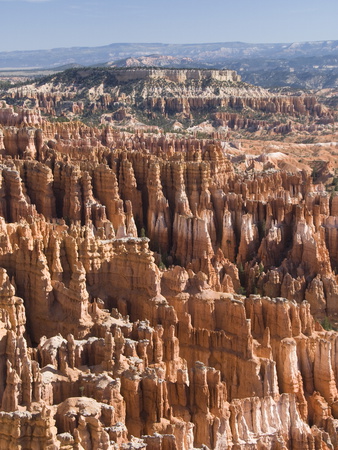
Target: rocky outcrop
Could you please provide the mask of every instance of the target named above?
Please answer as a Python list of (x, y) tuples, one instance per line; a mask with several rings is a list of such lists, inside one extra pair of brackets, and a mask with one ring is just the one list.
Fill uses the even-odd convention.
[(17, 126), (26, 125), (39, 126), (43, 120), (40, 113), (39, 109), (32, 110), (26, 108), (15, 111), (13, 107), (8, 107), (5, 103), (0, 109), (0, 124), (4, 126)]
[(181, 69), (177, 70), (173, 69), (137, 68), (130, 68), (123, 69), (121, 68), (114, 73), (118, 82), (125, 82), (144, 79), (159, 79), (173, 82), (182, 83), (186, 82), (188, 80), (195, 80), (199, 81), (207, 79), (213, 79), (219, 81), (228, 81), (237, 82), (242, 81), (240, 77), (235, 71), (227, 70), (209, 70), (187, 69)]
[(0, 430), (0, 448), (107, 449), (142, 448), (187, 450), (193, 448), (228, 449), (263, 448), (318, 449), (337, 447), (338, 410), (336, 344), (338, 333), (327, 328), (336, 327), (338, 288), (335, 270), (337, 259), (336, 234), (337, 202), (304, 172), (291, 173), (276, 170), (239, 172), (216, 141), (121, 133), (109, 129), (94, 129), (78, 123), (55, 124), (44, 122), (38, 130), (24, 126), (4, 128), (0, 184)]
[[(149, 236), (151, 249), (159, 254), (155, 259), (169, 265), (173, 262), (190, 267), (195, 273), (202, 271), (207, 274), (209, 285), (218, 291), (223, 282), (230, 287), (227, 270), (229, 262), (238, 264), (241, 286), (250, 293), (259, 293), (271, 296), (281, 296), (298, 301), (308, 299), (318, 317), (335, 313), (336, 283), (334, 272), (337, 260), (335, 234), (335, 196), (330, 203), (328, 194), (320, 192), (305, 173), (290, 174), (283, 172), (255, 172), (249, 175), (236, 173), (220, 147), (209, 141), (199, 142), (193, 139), (167, 141), (162, 138), (151, 138), (141, 135), (133, 138), (115, 133), (108, 138), (107, 133), (74, 124), (62, 128), (58, 125), (40, 133), (40, 140), (35, 143), (35, 161), (25, 159), (3, 160), (1, 208), (6, 221), (15, 222), (27, 216), (37, 217), (40, 213), (48, 220), (64, 220), (67, 225), (88, 226), (94, 235), (103, 239)], [(89, 138), (95, 144), (92, 161), (84, 161), (82, 149), (86, 152)], [(18, 145), (4, 150), (9, 156), (23, 156)], [(121, 145), (129, 150), (108, 149), (107, 138), (112, 146)], [(76, 161), (78, 157), (81, 162), (64, 162), (65, 153)], [(85, 147), (70, 147), (73, 140), (77, 145), (80, 140)], [(45, 134), (58, 140), (56, 145), (50, 138), (46, 143)]]
[[(52, 116), (54, 120), (64, 121), (78, 119), (87, 120), (88, 112), (96, 116), (97, 123), (116, 123), (124, 128), (145, 129), (168, 127), (174, 126), (172, 119), (189, 119), (190, 124), (199, 125), (200, 113), (207, 114), (214, 127), (224, 129), (224, 135), (228, 135), (228, 128), (236, 130), (240, 129), (252, 132), (268, 131), (269, 133), (286, 134), (297, 131), (313, 131), (323, 123), (328, 124), (334, 117), (334, 112), (318, 102), (314, 96), (304, 95), (275, 95), (264, 89), (241, 82), (241, 77), (234, 71), (230, 70), (135, 68), (89, 68), (73, 69), (53, 76), (35, 83), (9, 89), (5, 97), (9, 104), (15, 103), (19, 108), (16, 113), (10, 108), (0, 116), (0, 125), (41, 124), (43, 115)], [(28, 112), (26, 104), (34, 104), (37, 112)], [(187, 124), (183, 127), (188, 128), (187, 121), (183, 120)]]

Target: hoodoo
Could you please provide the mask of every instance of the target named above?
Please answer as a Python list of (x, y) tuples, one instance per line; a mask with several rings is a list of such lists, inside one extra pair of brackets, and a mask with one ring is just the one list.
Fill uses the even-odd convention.
[[(108, 71), (81, 69), (56, 75), (33, 85), (10, 88), (3, 96), (17, 105), (0, 110), (0, 449), (154, 449), (166, 450), (217, 449), (281, 449), (318, 450), (338, 448), (338, 353), (338, 275), (338, 196), (335, 190), (335, 161), (328, 157), (324, 168), (311, 153), (337, 151), (337, 144), (281, 142), (280, 136), (291, 132), (258, 118), (239, 118), (256, 111), (293, 121), (300, 117), (297, 137), (320, 124), (327, 135), (333, 113), (311, 97), (279, 97), (261, 89), (242, 85), (236, 72), (223, 70), (161, 70), (137, 68)], [(141, 105), (149, 116), (182, 114), (181, 119), (194, 122), (194, 113), (210, 108), (210, 119), (229, 127), (200, 137), (196, 130), (165, 133), (141, 127), (137, 121), (128, 131), (109, 126), (102, 117), (120, 111), (122, 101), (127, 115)], [(101, 127), (69, 119), (99, 110)], [(234, 111), (216, 111), (217, 107), (238, 109)], [(246, 138), (252, 132), (256, 140)]]

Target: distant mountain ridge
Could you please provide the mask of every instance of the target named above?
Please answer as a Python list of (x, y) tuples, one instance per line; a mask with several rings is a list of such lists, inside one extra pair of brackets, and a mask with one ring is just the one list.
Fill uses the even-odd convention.
[(319, 90), (325, 88), (338, 89), (338, 40), (322, 41), (267, 44), (251, 44), (239, 42), (192, 44), (172, 44), (150, 43), (139, 44), (125, 43), (117, 43), (99, 47), (88, 47), (58, 48), (50, 50), (7, 52), (0, 52), (0, 70), (5, 77), (5, 69), (23, 70), (31, 68), (38, 70), (48, 69), (58, 73), (63, 67), (86, 66), (131, 67), (150, 66), (188, 68), (208, 68), (236, 70), (246, 82), (270, 88), (286, 86), (296, 89), (304, 89)]
[(126, 58), (153, 55), (160, 55), (187, 58), (191, 58), (197, 62), (206, 63), (225, 61), (229, 59), (248, 58), (271, 58), (276, 59), (283, 58), (287, 59), (301, 57), (315, 57), (327, 55), (338, 55), (338, 40), (325, 41), (261, 44), (253, 44), (237, 42), (190, 44), (135, 43), (118, 43), (97, 47), (85, 47), (57, 48), (49, 50), (22, 51), (0, 52), (0, 68), (26, 68), (30, 67), (39, 68), (54, 67), (69, 64), (93, 65)]

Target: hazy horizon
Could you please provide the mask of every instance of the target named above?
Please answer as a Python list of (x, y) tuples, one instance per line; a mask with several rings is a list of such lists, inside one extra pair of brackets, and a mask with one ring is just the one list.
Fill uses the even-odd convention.
[(252, 45), (275, 45), (279, 44), (284, 45), (289, 45), (297, 43), (311, 43), (331, 42), (338, 41), (338, 39), (322, 39), (324, 40), (308, 41), (301, 41), (279, 42), (257, 42), (237, 41), (233, 41), (193, 42), (171, 43), (173, 42), (111, 42), (107, 44), (99, 45), (93, 45), (91, 46), (87, 45), (65, 46), (56, 47), (50, 48), (42, 48), (18, 50), (0, 50), (0, 53), (20, 52), (51, 51), (61, 49), (89, 48), (104, 47), (108, 47), (112, 45), (178, 45), (196, 45), (229, 44), (238, 43)]

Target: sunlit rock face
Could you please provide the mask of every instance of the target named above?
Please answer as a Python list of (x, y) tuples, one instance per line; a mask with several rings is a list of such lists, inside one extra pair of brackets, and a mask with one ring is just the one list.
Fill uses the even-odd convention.
[(338, 199), (313, 183), (307, 172), (270, 169), (239, 171), (218, 141), (138, 133), (120, 133), (108, 128), (90, 128), (78, 122), (68, 124), (50, 123), (31, 113), (15, 119), (6, 111), (1, 114), (0, 215), (0, 448), (86, 449), (229, 449), (234, 448), (329, 449), (338, 447), (337, 339), (336, 316), (338, 312), (337, 257)]

